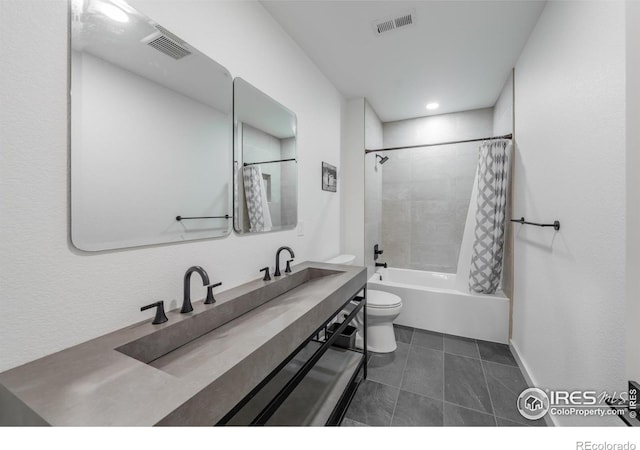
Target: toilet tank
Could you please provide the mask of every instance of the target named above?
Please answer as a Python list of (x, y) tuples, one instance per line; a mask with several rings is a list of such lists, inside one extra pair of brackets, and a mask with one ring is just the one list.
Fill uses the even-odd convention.
[(344, 254), (333, 258), (326, 261), (324, 262), (328, 263), (335, 264), (347, 265), (351, 265), (354, 263), (355, 259), (355, 255)]

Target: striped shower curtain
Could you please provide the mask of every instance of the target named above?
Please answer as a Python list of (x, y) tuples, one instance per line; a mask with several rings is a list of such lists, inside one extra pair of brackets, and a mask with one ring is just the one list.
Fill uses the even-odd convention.
[(500, 285), (503, 259), (507, 195), (510, 165), (509, 156), (512, 144), (510, 140), (496, 140), (482, 143), (479, 150), (478, 177), (478, 189), (475, 234), (470, 270), (469, 285), (470, 291), (486, 294), (494, 294)]
[(263, 179), (261, 169), (257, 166), (247, 166), (243, 168), (243, 176), (246, 204), (249, 218), (250, 232), (259, 232), (270, 231), (272, 227), (272, 222), (270, 213)]

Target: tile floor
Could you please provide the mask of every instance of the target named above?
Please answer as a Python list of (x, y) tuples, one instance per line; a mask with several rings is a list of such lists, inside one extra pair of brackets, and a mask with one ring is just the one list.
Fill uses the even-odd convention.
[(448, 335), (401, 326), (394, 326), (398, 349), (390, 354), (371, 354), (368, 366), (368, 378), (361, 383), (342, 423), (343, 426), (545, 426), (544, 420), (530, 421), (522, 417), (516, 408), (517, 397), (527, 385), (507, 345)]

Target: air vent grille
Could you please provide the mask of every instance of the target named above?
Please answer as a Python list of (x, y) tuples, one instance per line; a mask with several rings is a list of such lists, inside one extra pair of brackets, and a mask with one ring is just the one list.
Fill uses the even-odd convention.
[(191, 54), (189, 50), (175, 42), (163, 35), (161, 35), (156, 38), (149, 42), (148, 41), (148, 45), (165, 54), (177, 60), (182, 58)]
[(399, 28), (405, 26), (410, 25), (413, 23), (412, 16), (413, 15), (409, 14), (401, 17), (399, 17), (394, 20), (396, 28)]
[(179, 44), (183, 46), (187, 46), (188, 44), (177, 36), (162, 26), (157, 24), (156, 23), (155, 28), (159, 31), (165, 36), (169, 38)]
[(410, 11), (403, 14), (387, 18), (373, 22), (374, 33), (378, 36), (384, 33), (391, 31), (396, 30), (400, 28), (415, 24), (415, 11)]
[(141, 42), (155, 49), (176, 60), (183, 58), (191, 54), (192, 52), (188, 44), (183, 40), (161, 26), (153, 23), (151, 23), (157, 31), (156, 31), (142, 39)]
[(377, 24), (377, 30), (378, 34), (392, 30), (395, 28), (394, 21), (392, 20), (388, 20)]

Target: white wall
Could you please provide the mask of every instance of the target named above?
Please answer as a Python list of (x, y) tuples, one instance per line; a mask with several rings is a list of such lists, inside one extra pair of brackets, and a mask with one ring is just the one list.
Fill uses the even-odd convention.
[[(251, 236), (230, 236), (226, 238), (90, 254), (78, 252), (69, 243), (67, 104), (67, 5), (65, 1), (5, 1), (0, 2), (1, 63), (0, 78), (0, 148), (0, 252), (0, 284), (2, 288), (0, 340), (2, 344), (0, 371), (150, 317), (152, 313), (139, 313), (140, 306), (163, 298), (171, 310), (182, 303), (182, 277), (187, 267), (201, 264), (215, 281), (223, 281), (223, 290), (260, 276), (258, 268), (274, 264), (275, 250), (282, 244), (292, 245), (298, 261), (327, 259), (340, 251), (340, 196), (320, 190), (321, 160), (337, 164), (340, 159), (341, 118), (345, 100), (257, 2), (135, 2), (143, 12), (229, 69), (233, 76), (240, 76), (295, 112), (298, 119), (299, 217), (305, 224), (305, 236), (299, 237), (295, 230)], [(196, 298), (204, 293), (195, 276), (192, 291)]]
[[(518, 227), (515, 238), (515, 274), (513, 342), (536, 386), (553, 389), (587, 389), (617, 391), (625, 390), (625, 130), (625, 41), (624, 2), (548, 2), (516, 65), (515, 124), (517, 146), (514, 179), (514, 217), (524, 216), (533, 221), (561, 221), (561, 230), (557, 233), (548, 228)], [(590, 419), (568, 416), (553, 419), (560, 425), (620, 423), (619, 419)]]
[[(493, 127), (493, 108), (488, 108), (479, 109), (445, 114), (441, 114), (385, 123), (383, 124), (384, 140), (384, 147), (410, 146), (460, 140), (482, 138), (490, 135)], [(390, 153), (387, 155), (393, 155), (398, 153)], [(429, 151), (428, 148), (420, 151)], [(454, 148), (450, 146), (446, 148)]]
[[(499, 136), (507, 134), (514, 134), (514, 124), (513, 111), (514, 99), (513, 92), (514, 84), (513, 71), (511, 71), (499, 96), (493, 108), (493, 136)], [(508, 220), (512, 217), (513, 187), (513, 176), (509, 179), (510, 187), (507, 194), (507, 205), (506, 214), (504, 251), (502, 275), (502, 288), (506, 296), (513, 302), (513, 237), (514, 225)], [(511, 172), (513, 175), (514, 160), (513, 155), (510, 162)], [(511, 155), (515, 152), (512, 146)]]
[(631, 380), (640, 381), (640, 328), (637, 323), (640, 316), (640, 179), (640, 128), (636, 125), (640, 123), (640, 53), (637, 46), (640, 41), (640, 2), (626, 2), (626, 59), (627, 63), (626, 82), (626, 125), (626, 211), (627, 215), (626, 230), (626, 290), (627, 310), (626, 314), (627, 334), (627, 378)]
[(365, 182), (364, 174), (365, 122), (365, 101), (362, 97), (347, 101), (342, 140), (343, 144), (343, 150), (340, 169), (338, 167), (338, 190), (341, 194), (342, 200), (342, 253), (355, 255), (354, 265), (364, 265), (364, 238), (363, 234), (365, 217), (365, 196), (364, 192)]
[(496, 136), (508, 134), (513, 132), (513, 74), (511, 71), (498, 98), (493, 108), (493, 135)]
[[(365, 192), (365, 216), (364, 231), (365, 235), (364, 254), (364, 263), (367, 267), (370, 274), (376, 271), (373, 248), (377, 243), (384, 252), (382, 245), (381, 227), (382, 217), (382, 176), (383, 166), (377, 163), (376, 153), (370, 153), (365, 156), (364, 160)], [(376, 149), (383, 148), (383, 125), (374, 110), (365, 99), (364, 121), (365, 125), (365, 149)], [(384, 262), (385, 254), (379, 256), (378, 262)], [(380, 156), (386, 156), (383, 151)]]

